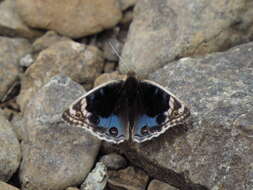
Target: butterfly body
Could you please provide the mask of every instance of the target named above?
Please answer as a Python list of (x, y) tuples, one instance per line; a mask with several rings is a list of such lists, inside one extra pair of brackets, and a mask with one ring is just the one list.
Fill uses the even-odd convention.
[(97, 87), (75, 101), (62, 115), (63, 120), (72, 126), (82, 127), (94, 135), (103, 140), (114, 143), (120, 143), (126, 140), (128, 140), (140, 143), (151, 139), (158, 136), (163, 133), (169, 128), (182, 123), (190, 114), (189, 109), (177, 98), (171, 93), (159, 85), (151, 81), (139, 80), (133, 75), (128, 75), (127, 80), (112, 81)]

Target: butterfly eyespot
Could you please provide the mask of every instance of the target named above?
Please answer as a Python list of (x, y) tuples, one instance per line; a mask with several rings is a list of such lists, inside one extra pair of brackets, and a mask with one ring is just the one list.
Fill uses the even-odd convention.
[(163, 129), (159, 126), (155, 126), (151, 128), (150, 129), (151, 134), (152, 133), (157, 132), (159, 132)]
[(149, 133), (148, 126), (146, 125), (142, 127), (141, 132), (143, 135), (147, 135)]
[(111, 127), (109, 130), (110, 134), (113, 136), (117, 136), (118, 134), (118, 129), (115, 127)]
[(97, 125), (99, 122), (100, 121), (98, 116), (94, 115), (95, 114), (90, 114), (88, 117), (88, 119), (92, 124)]

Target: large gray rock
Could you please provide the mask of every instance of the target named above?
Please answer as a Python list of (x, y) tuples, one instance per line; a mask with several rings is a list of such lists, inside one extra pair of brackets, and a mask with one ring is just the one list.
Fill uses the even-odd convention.
[(166, 87), (180, 98), (185, 101), (190, 108), (192, 115), (192, 119), (187, 126), (181, 126), (175, 127), (168, 131), (163, 135), (148, 142), (140, 144), (122, 144), (119, 148), (127, 157), (132, 163), (142, 168), (150, 175), (181, 189), (234, 189), (239, 190), (243, 189), (248, 190), (253, 189), (253, 172), (252, 168), (253, 158), (253, 138), (252, 140), (253, 129), (253, 43), (249, 43), (241, 46), (236, 47), (226, 52), (211, 54), (201, 58), (185, 58), (164, 67), (151, 75), (150, 79), (155, 81)]
[(122, 72), (126, 72), (129, 68), (135, 70), (140, 75), (146, 75), (169, 62), (182, 57), (196, 55), (202, 55), (206, 53), (227, 49), (227, 48), (252, 39), (253, 32), (252, 28), (253, 12), (253, 5), (251, 1), (245, 0), (236, 0), (232, 1), (222, 0), (198, 0), (194, 1), (184, 0), (179, 1), (177, 0), (146, 0), (142, 1), (138, 1), (135, 7), (134, 18), (129, 31), (128, 38), (122, 53), (123, 58), (120, 64), (120, 68)]
[(17, 99), (20, 106), (23, 111), (28, 101), (33, 97), (36, 92), (54, 76), (58, 74), (62, 73), (72, 78), (76, 82), (88, 84), (92, 83), (102, 70), (103, 68), (103, 59), (102, 52), (97, 48), (93, 46), (87, 46), (73, 41), (67, 40), (59, 42), (40, 52), (35, 62), (27, 69), (23, 78), (21, 82), (21, 91)]
[(6, 0), (1, 3), (0, 4), (0, 35), (9, 36), (22, 37), (31, 39), (39, 36), (43, 34), (42, 33), (33, 29), (29, 28), (22, 20), (17, 13), (16, 8), (16, 1), (14, 0)]
[(27, 40), (19, 38), (14, 38), (0, 37), (0, 89), (0, 100), (2, 99), (8, 90), (18, 78), (21, 72), (18, 62), (19, 62), (20, 58), (31, 51), (31, 44)]
[[(0, 181), (8, 181), (16, 171), (20, 163), (21, 156), (20, 147), (19, 143), (15, 134), (12, 129), (10, 122), (3, 116), (3, 113), (0, 109)], [(3, 184), (0, 184), (0, 188), (1, 186)]]
[(99, 32), (105, 29), (110, 28), (117, 24), (121, 20), (122, 15), (118, 0), (96, 0), (90, 1), (84, 0), (76, 1), (64, 1), (60, 0), (48, 1), (21, 0), (17, 0), (17, 9), (20, 15), (25, 22), (30, 26), (34, 28), (39, 28), (53, 30), (58, 32), (63, 35), (68, 36), (72, 38), (78, 38)]
[(20, 169), (20, 178), (23, 190), (34, 190), (36, 189), (45, 190), (49, 189), (54, 190), (64, 189), (68, 187), (77, 185), (81, 183), (89, 172), (92, 167), (100, 146), (100, 141), (96, 138), (88, 134), (83, 129), (67, 126), (61, 119), (62, 112), (77, 98), (85, 93), (81, 86), (74, 82), (70, 78), (59, 75), (53, 78), (33, 96), (24, 114), (26, 134), (23, 138), (22, 148), (23, 152), (23, 158)]

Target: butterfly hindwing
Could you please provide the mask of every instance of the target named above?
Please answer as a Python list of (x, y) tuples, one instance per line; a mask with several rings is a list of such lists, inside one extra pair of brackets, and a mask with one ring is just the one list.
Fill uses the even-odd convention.
[(119, 106), (121, 105), (119, 101), (121, 89), (124, 82), (122, 81), (113, 81), (99, 86), (78, 99), (64, 112), (62, 117), (64, 121), (73, 126), (81, 127), (87, 130), (99, 138), (106, 141), (116, 143), (120, 143), (124, 141), (127, 137), (126, 136), (127, 134), (125, 126), (127, 126), (127, 120), (124, 115), (121, 111), (123, 109)]
[(189, 109), (177, 98), (171, 93), (159, 85), (151, 81), (139, 81), (138, 89), (138, 93), (136, 99), (137, 107), (139, 107), (132, 129), (132, 140), (139, 143), (146, 141), (158, 136), (163, 133), (169, 128), (182, 123), (190, 114)]

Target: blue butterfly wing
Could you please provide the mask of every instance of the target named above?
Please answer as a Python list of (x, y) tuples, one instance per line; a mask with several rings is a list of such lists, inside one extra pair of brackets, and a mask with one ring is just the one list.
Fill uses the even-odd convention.
[(132, 141), (140, 143), (146, 141), (158, 136), (163, 133), (168, 129), (174, 126), (181, 124), (190, 114), (189, 109), (177, 98), (171, 93), (159, 85), (151, 81), (140, 81), (138, 87), (138, 93), (136, 98), (137, 110), (135, 113), (136, 117), (131, 131), (132, 137)]
[(120, 143), (128, 139), (129, 139), (129, 130), (128, 126), (130, 126), (131, 139), (135, 142), (140, 143), (151, 139), (158, 136), (163, 133), (169, 128), (182, 123), (190, 114), (189, 109), (174, 95), (159, 85), (151, 81), (140, 81), (130, 76), (126, 81), (113, 81), (95, 88), (75, 101), (62, 115), (63, 120), (72, 126), (82, 127), (94, 135), (103, 140), (114, 143)]
[(124, 104), (120, 98), (121, 89), (124, 82), (122, 81), (113, 81), (97, 87), (78, 99), (64, 112), (62, 116), (63, 120), (72, 126), (82, 127), (100, 139), (110, 142), (115, 143), (120, 143), (127, 139), (128, 131), (125, 126), (129, 125), (128, 124), (127, 116), (124, 115)]

